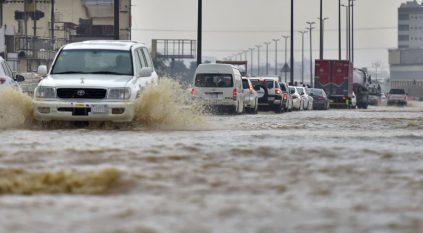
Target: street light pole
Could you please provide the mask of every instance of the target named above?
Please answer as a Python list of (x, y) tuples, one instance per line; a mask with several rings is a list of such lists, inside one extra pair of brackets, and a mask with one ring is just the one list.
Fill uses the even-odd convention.
[(249, 48), (249, 49), (251, 53), (251, 58), (250, 73), (251, 78), (253, 75), (253, 52), (255, 48)]
[[(280, 41), (280, 39), (273, 39), (273, 40), (275, 43), (275, 75), (278, 76), (278, 66), (277, 64), (278, 60), (277, 61), (278, 55), (277, 57), (278, 53), (277, 54), (278, 50), (278, 41)], [(279, 81), (281, 81), (280, 79)]]
[(300, 35), (301, 33), (302, 39), (302, 54), (301, 65), (302, 63), (301, 68), (301, 83), (304, 84), (304, 34), (308, 33), (306, 32), (308, 31), (299, 31)]
[(290, 81), (293, 85), (294, 81), (294, 0), (291, 0), (291, 46), (290, 51), (291, 51), (290, 55), (291, 55), (290, 63), (291, 63)]
[(198, 0), (198, 16), (197, 41), (197, 66), (201, 64), (202, 62), (202, 0)]
[(257, 68), (258, 66), (258, 72), (257, 73), (259, 77), (260, 75), (260, 47), (261, 49), (262, 45), (256, 45), (258, 54), (258, 63)]
[(311, 26), (316, 23), (314, 22), (305, 22), (309, 25), (308, 30), (309, 28), (310, 42), (310, 85), (312, 88), (314, 87), (313, 82), (313, 64), (312, 47), (312, 30), (315, 29)]
[(268, 50), (269, 44), (272, 44), (269, 42), (264, 42), (264, 43), (266, 46), (266, 76), (270, 75), (269, 74), (269, 70), (268, 55)]
[[(285, 40), (285, 61), (284, 66), (287, 65), (287, 38), (288, 40), (289, 36), (282, 36)], [(285, 83), (287, 83), (287, 71), (285, 71)]]

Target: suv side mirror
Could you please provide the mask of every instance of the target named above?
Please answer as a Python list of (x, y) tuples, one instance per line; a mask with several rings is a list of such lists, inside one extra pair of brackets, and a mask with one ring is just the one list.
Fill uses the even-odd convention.
[(47, 75), (47, 66), (45, 65), (40, 65), (38, 68), (37, 73), (42, 77), (46, 77)]
[(17, 74), (15, 77), (15, 81), (17, 82), (21, 82), (25, 81), (25, 77), (23, 75)]
[(153, 71), (154, 70), (150, 67), (145, 67), (143, 68), (139, 71), (137, 76), (140, 77), (148, 77), (152, 75)]

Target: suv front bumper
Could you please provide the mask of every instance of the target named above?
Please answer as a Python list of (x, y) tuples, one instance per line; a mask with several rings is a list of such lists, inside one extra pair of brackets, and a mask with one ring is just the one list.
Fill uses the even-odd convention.
[(135, 103), (130, 101), (123, 101), (119, 102), (109, 101), (64, 101), (58, 100), (56, 101), (34, 100), (33, 110), (34, 118), (40, 121), (101, 121), (124, 122), (128, 122), (132, 121), (135, 115)]

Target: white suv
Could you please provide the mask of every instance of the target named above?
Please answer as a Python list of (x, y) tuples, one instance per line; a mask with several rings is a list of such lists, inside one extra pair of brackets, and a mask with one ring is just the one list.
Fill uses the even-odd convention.
[(135, 114), (135, 101), (142, 93), (144, 88), (151, 83), (157, 83), (158, 78), (148, 51), (143, 43), (128, 41), (88, 41), (69, 44), (61, 48), (56, 57), (48, 74), (46, 66), (39, 66), (38, 73), (45, 78), (38, 85), (34, 94), (34, 116), (36, 120), (43, 121), (57, 120), (62, 121), (102, 121), (125, 122), (132, 121)]

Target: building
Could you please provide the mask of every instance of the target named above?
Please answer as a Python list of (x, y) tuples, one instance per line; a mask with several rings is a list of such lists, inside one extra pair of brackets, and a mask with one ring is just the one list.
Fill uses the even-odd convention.
[[(5, 43), (0, 45), (0, 52), (18, 71), (23, 72), (25, 71), (32, 72), (36, 71), (38, 66), (42, 64), (49, 65), (58, 49), (67, 43), (95, 39), (103, 39), (108, 40), (114, 38), (114, 0), (0, 0), (0, 20), (5, 38), (3, 39)], [(131, 0), (120, 0), (119, 11), (120, 31), (119, 38), (125, 40), (130, 40)]]
[(391, 88), (400, 88), (405, 89), (409, 96), (415, 97), (423, 100), (423, 4), (415, 0), (402, 3), (398, 10), (398, 48), (389, 50), (390, 78), (390, 84)]

